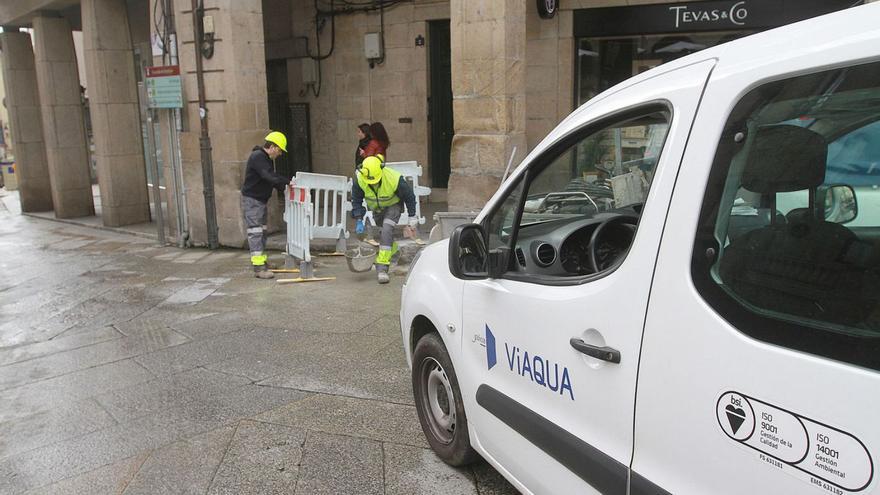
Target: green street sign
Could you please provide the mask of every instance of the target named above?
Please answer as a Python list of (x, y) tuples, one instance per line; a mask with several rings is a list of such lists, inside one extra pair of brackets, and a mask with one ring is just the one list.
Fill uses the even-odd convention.
[(147, 94), (148, 104), (150, 108), (183, 108), (182, 85), (179, 66), (155, 66), (146, 68), (145, 86)]

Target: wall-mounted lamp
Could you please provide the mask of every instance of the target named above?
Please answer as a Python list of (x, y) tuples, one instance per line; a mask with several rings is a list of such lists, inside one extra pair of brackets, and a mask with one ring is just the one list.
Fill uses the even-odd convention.
[(203, 27), (202, 31), (203, 37), (201, 41), (201, 52), (204, 58), (208, 59), (212, 58), (214, 52), (215, 30), (212, 16), (208, 15), (209, 16), (203, 16)]
[(425, 39), (423, 35), (420, 34), (416, 36), (415, 41), (415, 46), (418, 47), (424, 47), (425, 45)]

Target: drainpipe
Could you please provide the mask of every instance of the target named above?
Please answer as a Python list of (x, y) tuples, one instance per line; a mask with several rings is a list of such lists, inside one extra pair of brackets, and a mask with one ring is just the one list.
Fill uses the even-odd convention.
[(202, 43), (204, 38), (202, 21), (203, 17), (203, 9), (198, 4), (200, 0), (191, 0), (193, 23), (195, 38), (194, 43), (199, 103), (199, 114), (201, 126), (200, 143), (204, 198), (207, 227), (207, 240), (209, 249), (217, 249), (219, 245), (215, 200), (211, 140), (209, 135), (202, 56)]

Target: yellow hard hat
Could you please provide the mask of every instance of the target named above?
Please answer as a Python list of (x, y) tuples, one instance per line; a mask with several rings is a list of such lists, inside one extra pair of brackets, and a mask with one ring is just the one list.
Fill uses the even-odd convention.
[(278, 146), (283, 152), (287, 152), (286, 145), (287, 147), (287, 140), (286, 136), (282, 133), (277, 131), (273, 131), (266, 135), (264, 140), (272, 143)]
[(370, 185), (378, 183), (381, 179), (382, 175), (382, 163), (376, 156), (370, 156), (365, 158), (360, 169), (360, 173), (365, 182)]

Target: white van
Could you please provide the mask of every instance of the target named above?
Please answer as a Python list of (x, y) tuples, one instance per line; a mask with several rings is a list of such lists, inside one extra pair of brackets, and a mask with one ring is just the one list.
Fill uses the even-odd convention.
[[(481, 455), (525, 493), (720, 494), (880, 493), (874, 465), (880, 455), (880, 206), (880, 132), (871, 132), (880, 120), (880, 3), (855, 8), (742, 39), (658, 67), (610, 89), (576, 110), (541, 142), (487, 204), (475, 223), (459, 227), (449, 241), (428, 246), (413, 266), (403, 289), (400, 319), (418, 412), (428, 442), (444, 461), (459, 466)], [(618, 144), (626, 134), (648, 135), (663, 146), (621, 149)]]

